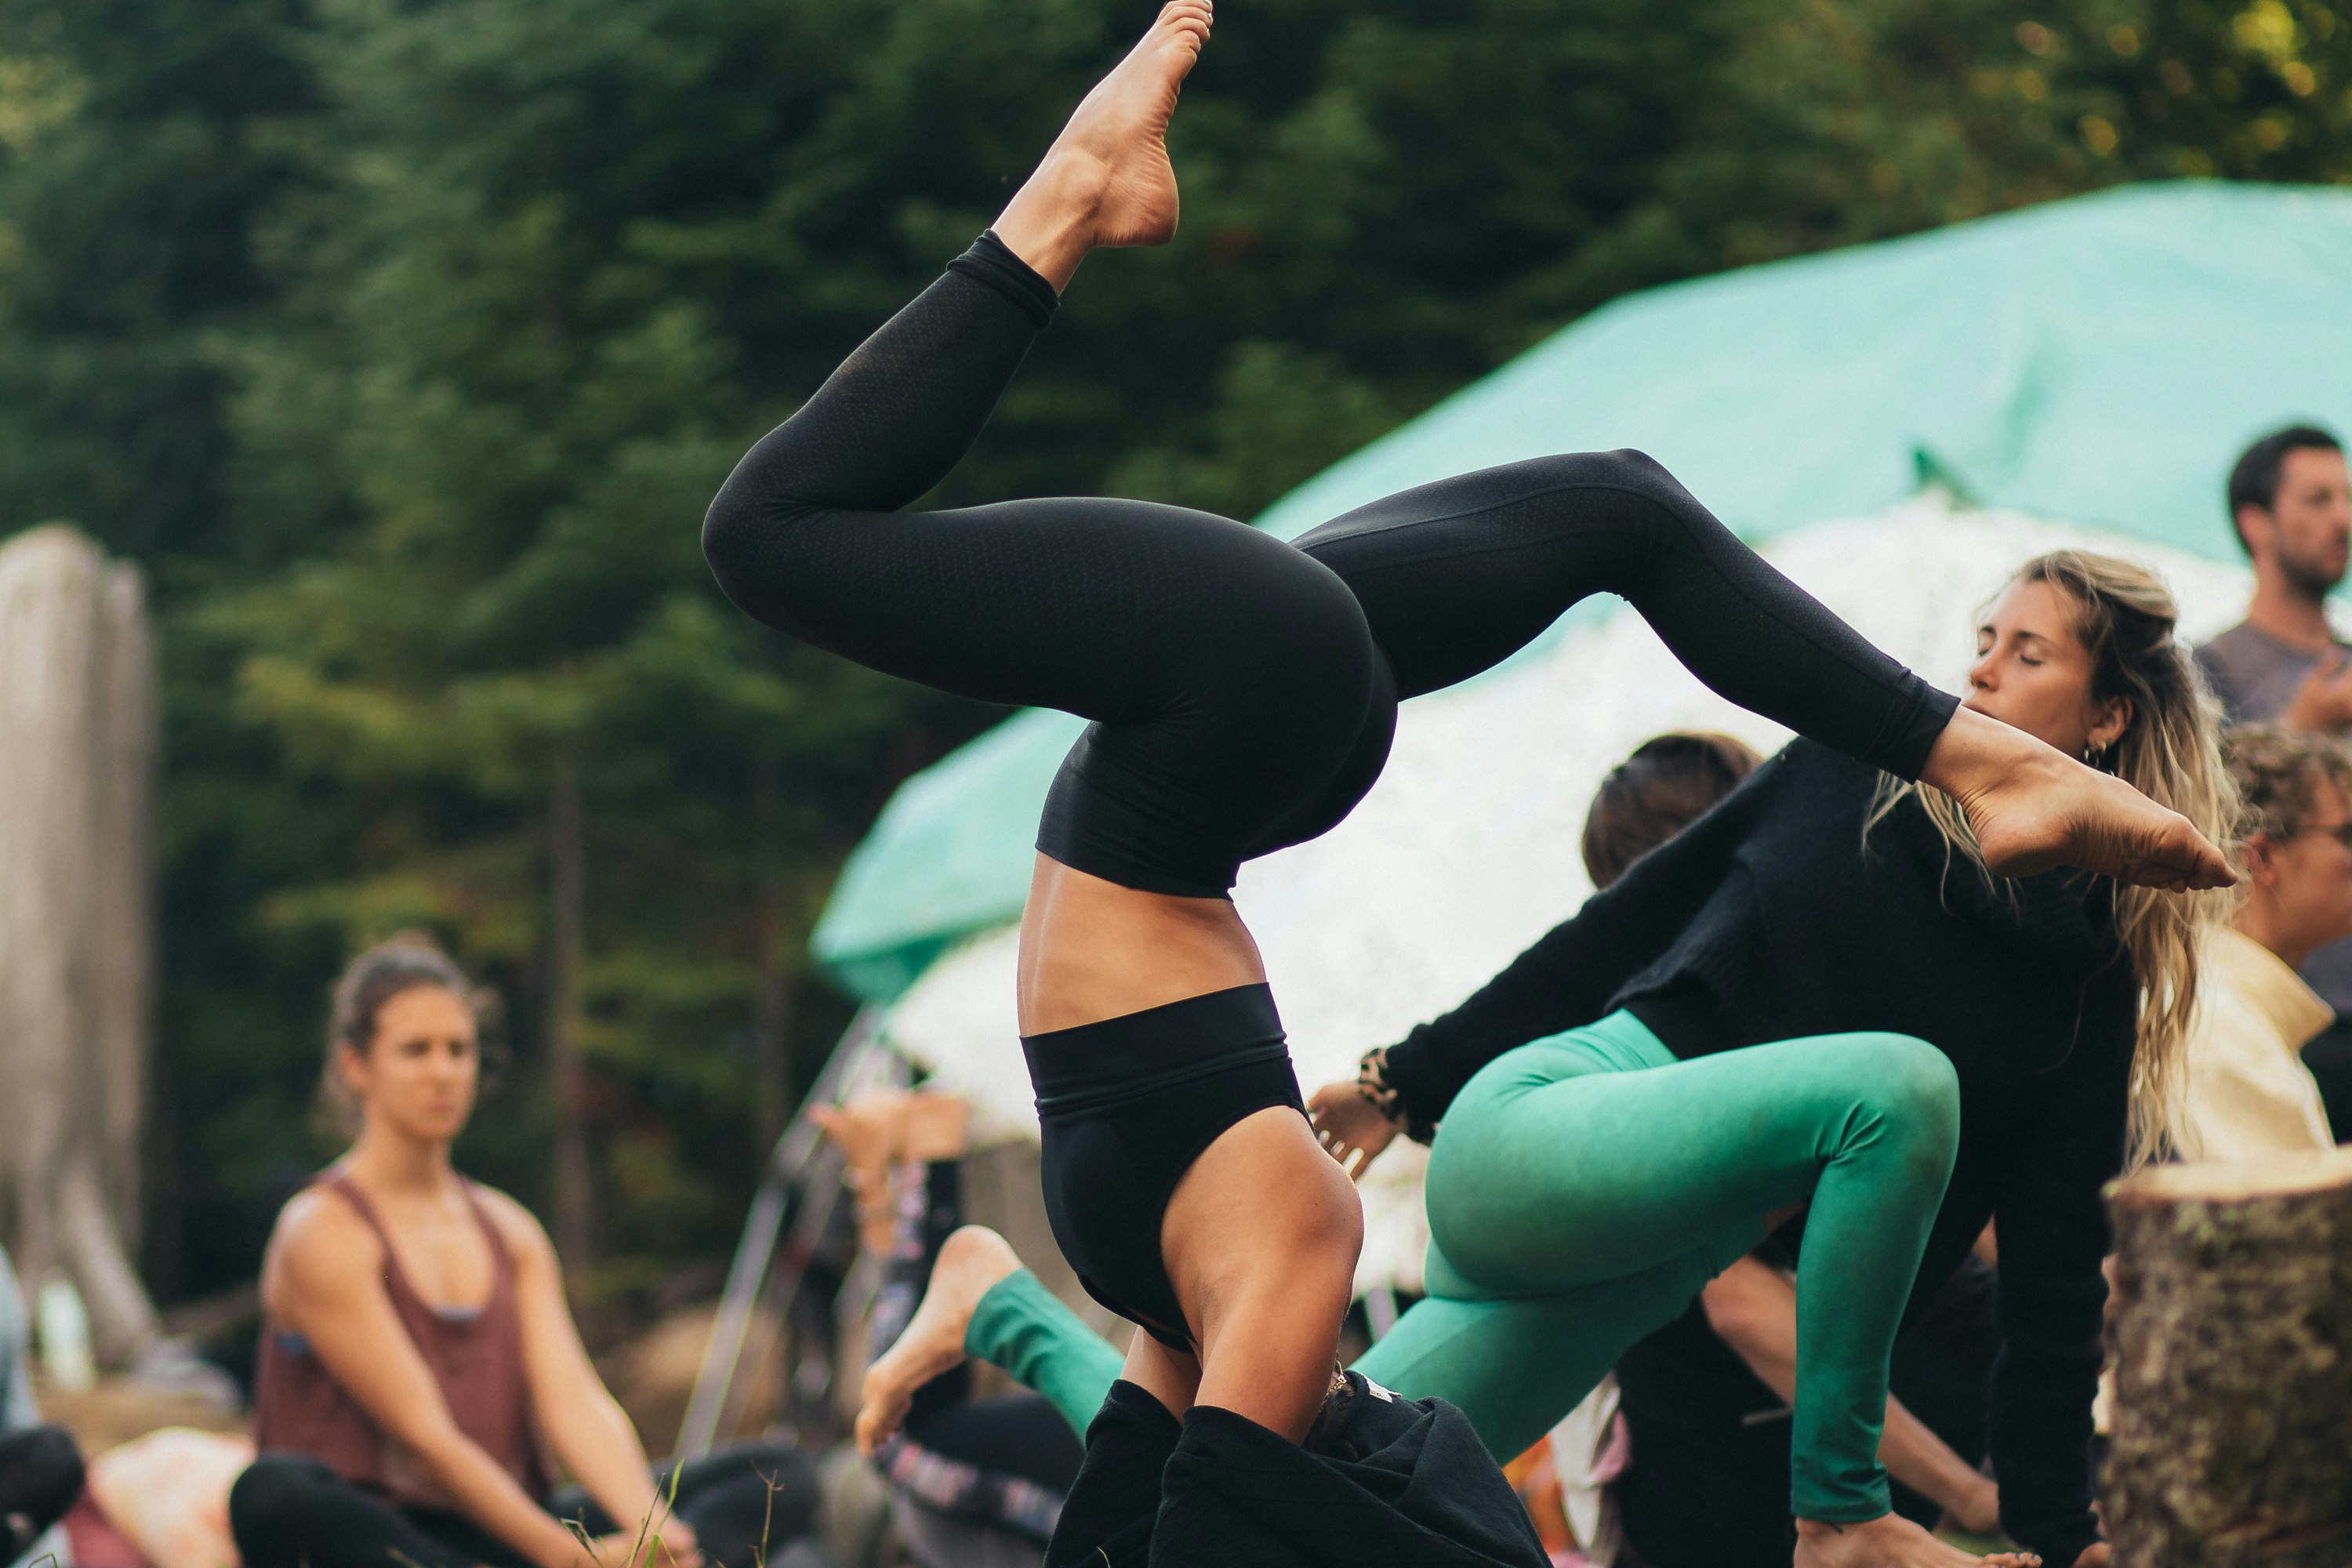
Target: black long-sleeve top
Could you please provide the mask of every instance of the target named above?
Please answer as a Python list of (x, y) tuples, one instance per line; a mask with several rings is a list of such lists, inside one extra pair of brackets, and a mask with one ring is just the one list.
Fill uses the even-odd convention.
[(1477, 1068), (1516, 1046), (1630, 1008), (1678, 1058), (1798, 1037), (1868, 1029), (1909, 1034), (1939, 1047), (1958, 1068), (1962, 1117), (1957, 1163), (1928, 1240), (1911, 1305), (1916, 1312), (1952, 1274), (1989, 1218), (1998, 1217), (2001, 1353), (1994, 1373), (1990, 1443), (2008, 1533), (2057, 1568), (2065, 1568), (2094, 1539), (2088, 1448), (2105, 1289), (2100, 1266), (2108, 1240), (2099, 1188), (2121, 1167), (2135, 1029), (2136, 980), (2113, 931), (2108, 883), (2069, 872), (1998, 884), (1948, 847), (1916, 801), (1906, 801), (1863, 839), (1876, 773), (1802, 740), (1769, 761), (1706, 816), (1643, 858), (1458, 1007), (1389, 1048), (1386, 1074), (1414, 1121), (1433, 1121)]

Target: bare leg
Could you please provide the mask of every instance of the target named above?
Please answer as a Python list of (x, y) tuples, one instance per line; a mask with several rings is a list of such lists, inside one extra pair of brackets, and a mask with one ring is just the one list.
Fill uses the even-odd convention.
[(1179, 1417), (1196, 1402), (1202, 1375), (1199, 1363), (1193, 1356), (1170, 1349), (1139, 1328), (1133, 1335), (1119, 1377), (1142, 1388)]
[(903, 1421), (916, 1390), (965, 1361), (965, 1335), (974, 1310), (990, 1289), (1022, 1267), (1019, 1258), (999, 1234), (983, 1226), (968, 1225), (952, 1233), (940, 1247), (924, 1298), (898, 1340), (866, 1369), (855, 1433), (860, 1450), (869, 1456)]
[(1833, 1523), (1800, 1519), (1797, 1522), (1799, 1539), (1793, 1558), (1795, 1568), (1974, 1568), (1981, 1563), (2001, 1568), (2035, 1568), (2042, 1561), (2033, 1553), (2008, 1552), (1979, 1558), (1946, 1543), (1902, 1516), (1890, 1513), (1867, 1521)]
[(1317, 1142), (1307, 1121), (1286, 1107), (1257, 1112), (1225, 1131), (1185, 1173), (1161, 1221), (1162, 1254), (1202, 1355), (1197, 1401), (1232, 1410), (1297, 1442), (1306, 1436), (1328, 1394), (1362, 1237), (1361, 1207), (1348, 1176)]
[(2224, 858), (2186, 818), (2151, 800), (2122, 780), (2084, 765), (2021, 731), (1964, 707), (1958, 710), (1930, 752), (1921, 780), (1954, 796), (1966, 810), (1990, 869), (2003, 876), (2024, 876), (2063, 866), (2113, 876), (2120, 881), (2175, 890), (2227, 887), (2236, 880)]

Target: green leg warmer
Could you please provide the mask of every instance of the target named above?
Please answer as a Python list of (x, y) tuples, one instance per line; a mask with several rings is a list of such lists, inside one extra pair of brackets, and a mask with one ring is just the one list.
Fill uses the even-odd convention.
[(1047, 1398), (1082, 1436), (1121, 1371), (1124, 1358), (1049, 1291), (1030, 1270), (1022, 1268), (997, 1283), (982, 1298), (966, 1329), (966, 1352), (1001, 1367), (1019, 1382)]

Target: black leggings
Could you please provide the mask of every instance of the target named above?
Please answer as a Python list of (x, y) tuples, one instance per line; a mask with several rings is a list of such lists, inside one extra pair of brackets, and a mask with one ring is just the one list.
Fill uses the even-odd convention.
[[(295, 1454), (266, 1454), (239, 1476), (228, 1499), (231, 1529), (245, 1568), (534, 1568), (530, 1559), (459, 1513), (430, 1509), (394, 1507), (349, 1483), (316, 1459)], [(695, 1530), (707, 1561), (716, 1568), (759, 1568), (764, 1555), (807, 1531), (817, 1508), (818, 1488), (814, 1470), (800, 1451), (782, 1446), (744, 1444), (686, 1464), (677, 1475), (675, 1514)], [(575, 1488), (566, 1488), (546, 1501), (550, 1511), (594, 1538), (621, 1528)], [(670, 1468), (656, 1472), (657, 1491), (671, 1496)]]
[[(1862, 761), (1912, 779), (1957, 704), (1873, 647), (1747, 549), (1654, 462), (1633, 451), (1543, 458), (1445, 479), (1357, 509), (1288, 544), (1224, 517), (1116, 499), (1032, 499), (939, 511), (898, 512), (942, 479), (970, 445), (1057, 303), (1052, 288), (989, 234), (854, 353), (795, 416), (752, 447), (715, 499), (702, 531), (706, 556), (730, 599), (762, 622), (877, 669), (981, 700), (1057, 708), (1091, 720), (1048, 794), (1037, 848), (1058, 862), (1131, 888), (1181, 896), (1223, 897), (1243, 860), (1318, 836), (1342, 819), (1380, 774), (1399, 701), (1492, 668), (1589, 594), (1614, 592), (1633, 603), (1686, 667), (1721, 695)], [(1190, 1079), (1182, 1135), (1130, 1149), (1116, 1169), (1057, 1152), (1093, 1114), (1046, 1119), (1046, 1163), (1090, 1223), (1056, 1213), (1055, 1237), (1099, 1299), (1168, 1338), (1183, 1328), (1158, 1259), (1158, 1208), (1204, 1141), (1265, 1103), (1253, 1072)], [(1248, 1045), (1246, 1027), (1197, 1044), (1203, 1061)], [(1119, 1145), (1121, 1131), (1104, 1125), (1096, 1149)], [(1114, 1255), (1085, 1238), (1125, 1235)], [(1135, 1089), (1167, 1088), (1139, 1069)]]
[(729, 597), (757, 619), (877, 669), (985, 701), (1057, 708), (1092, 720), (1048, 797), (1038, 848), (1058, 861), (1129, 887), (1187, 896), (1223, 896), (1243, 860), (1315, 837), (1338, 823), (1379, 775), (1400, 699), (1442, 689), (1495, 666), (1588, 595), (1609, 591), (1630, 600), (1689, 669), (1723, 696), (1870, 764), (1913, 778), (1955, 706), (1761, 562), (1654, 462), (1633, 451), (1543, 458), (1445, 479), (1357, 509), (1289, 544), (1230, 520), (1181, 508), (1109, 498), (1032, 499), (940, 511), (898, 512), (946, 476), (982, 427), (1055, 304), (1053, 290), (990, 235), (855, 352), (797, 414), (751, 448), (716, 498), (703, 528), (705, 553)]
[(0, 1563), (12, 1563), (71, 1508), (84, 1487), (84, 1467), (76, 1440), (60, 1426), (37, 1426), (0, 1434)]

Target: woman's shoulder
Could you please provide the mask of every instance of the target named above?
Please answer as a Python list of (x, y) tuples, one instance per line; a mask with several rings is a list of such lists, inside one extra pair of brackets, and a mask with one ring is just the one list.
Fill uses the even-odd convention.
[(265, 1251), (264, 1301), (274, 1310), (282, 1310), (281, 1292), (289, 1288), (306, 1294), (341, 1283), (378, 1278), (383, 1263), (383, 1242), (353, 1205), (326, 1184), (314, 1184), (296, 1193), (280, 1209)]
[(551, 1242), (535, 1215), (520, 1202), (500, 1190), (467, 1178), (467, 1189), (494, 1232), (518, 1261), (553, 1257)]

